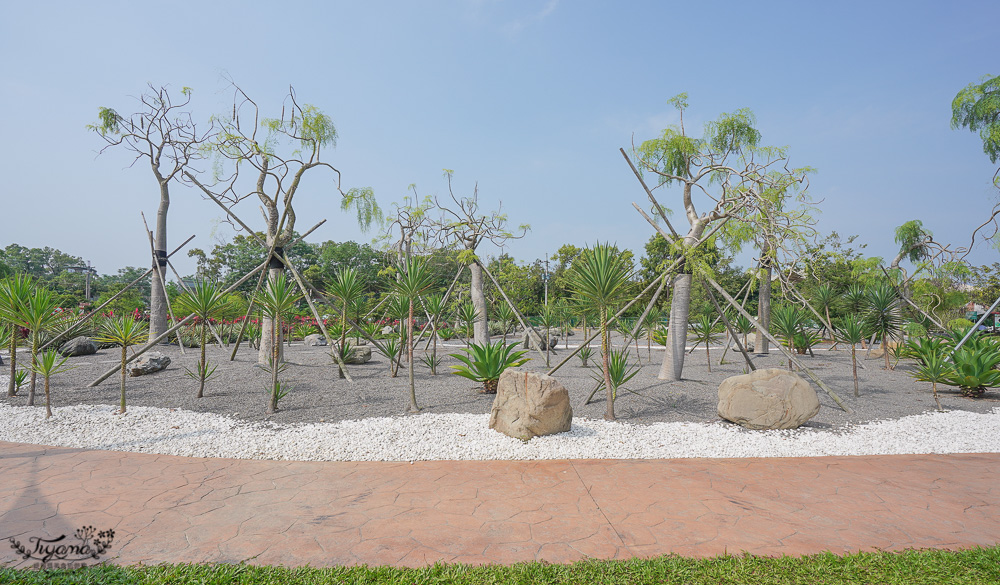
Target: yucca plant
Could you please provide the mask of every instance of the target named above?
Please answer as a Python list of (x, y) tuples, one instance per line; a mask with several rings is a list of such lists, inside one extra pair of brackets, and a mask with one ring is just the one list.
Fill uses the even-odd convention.
[[(850, 286), (841, 297), (842, 305), (849, 314), (863, 314), (866, 306), (868, 291), (865, 287), (856, 283)], [(861, 339), (861, 349), (866, 349), (866, 339)]]
[(148, 324), (143, 321), (134, 319), (131, 315), (121, 315), (123, 316), (109, 318), (103, 322), (101, 330), (96, 341), (120, 345), (121, 349), (120, 378), (120, 414), (126, 414), (126, 370), (127, 350), (128, 346), (146, 341), (148, 337)]
[(555, 326), (558, 322), (559, 317), (558, 312), (555, 308), (550, 305), (543, 305), (538, 317), (538, 325), (543, 329), (542, 336), (545, 353), (546, 367), (550, 367), (551, 328)]
[(21, 389), (27, 382), (29, 375), (29, 370), (20, 369), (15, 372), (14, 378), (16, 389)]
[(939, 346), (938, 348), (921, 353), (920, 359), (920, 363), (917, 368), (912, 374), (915, 379), (932, 383), (932, 393), (937, 406), (938, 411), (943, 411), (937, 389), (937, 383), (942, 382), (947, 383), (947, 379), (953, 375), (954, 371), (954, 366), (947, 361), (943, 348)]
[(581, 359), (582, 367), (589, 368), (588, 361), (593, 355), (593, 349), (588, 345), (580, 349), (577, 353), (578, 358)]
[(15, 375), (17, 368), (17, 347), (20, 336), (20, 330), (16, 325), (15, 314), (20, 306), (27, 302), (33, 292), (34, 284), (29, 276), (22, 274), (17, 274), (0, 280), (0, 323), (5, 323), (10, 329), (10, 335), (6, 337), (6, 344), (9, 349), (9, 368), (10, 374), (8, 380), (7, 396), (16, 396)]
[(506, 335), (509, 333), (516, 321), (516, 317), (513, 310), (511, 308), (505, 301), (497, 303), (493, 310), (494, 317), (500, 322), (503, 330), (503, 341), (506, 342)]
[(11, 306), (4, 306), (5, 315), (7, 319), (15, 325), (29, 330), (29, 338), (31, 350), (30, 378), (27, 405), (34, 406), (36, 383), (36, 368), (38, 351), (46, 332), (62, 319), (61, 315), (55, 312), (58, 307), (58, 302), (53, 292), (45, 286), (32, 286), (28, 298), (14, 297)]
[(804, 327), (794, 334), (794, 343), (796, 350), (800, 354), (804, 354), (814, 347), (822, 341), (822, 336), (816, 332), (806, 329)]
[[(832, 328), (832, 322), (830, 318), (830, 310), (836, 303), (839, 298), (831, 285), (824, 283), (817, 287), (814, 297), (815, 307), (818, 311), (822, 311), (826, 317), (826, 321)], [(825, 324), (823, 329), (831, 340), (836, 336), (834, 331), (828, 331)]]
[(432, 352), (430, 356), (425, 356), (422, 360), (431, 370), (432, 375), (437, 375), (436, 368), (440, 363), (436, 353), (440, 324), (440, 318), (446, 308), (443, 295), (435, 294), (423, 297), (423, 305), (429, 316), (432, 322), (431, 340), (432, 346)]
[(870, 330), (878, 335), (882, 342), (882, 347), (885, 360), (885, 369), (890, 370), (888, 343), (891, 339), (897, 339), (903, 322), (898, 307), (899, 300), (895, 289), (887, 284), (881, 284), (871, 288), (867, 295), (864, 317)]
[(851, 350), (852, 368), (854, 384), (854, 396), (859, 397), (856, 352), (856, 345), (864, 340), (866, 332), (865, 322), (856, 314), (852, 313), (843, 318), (840, 323), (837, 333), (837, 337), (849, 345)]
[(713, 316), (709, 314), (701, 314), (689, 324), (692, 332), (695, 343), (692, 349), (701, 343), (705, 344), (708, 371), (711, 373), (710, 345), (716, 341), (722, 328), (713, 321)]
[(219, 286), (205, 281), (199, 281), (195, 286), (175, 301), (174, 306), (176, 314), (186, 316), (192, 314), (196, 315), (200, 331), (200, 359), (194, 372), (187, 370), (187, 374), (198, 381), (199, 385), (197, 395), (199, 399), (203, 397), (205, 385), (215, 372), (217, 366), (209, 366), (206, 350), (209, 322), (214, 319), (219, 319), (229, 316), (230, 309), (229, 298)]
[(994, 369), (1000, 362), (1000, 352), (990, 344), (982, 344), (971, 347), (964, 346), (952, 353), (953, 367), (942, 379), (946, 384), (959, 387), (963, 396), (972, 397), (978, 397), (983, 395), (988, 387), (994, 387), (1000, 384), (1000, 371)]
[(283, 369), (280, 357), (280, 340), (279, 333), (283, 322), (293, 311), (296, 303), (300, 297), (293, 283), (287, 280), (284, 274), (269, 277), (266, 286), (262, 287), (256, 299), (256, 304), (261, 307), (264, 316), (276, 324), (270, 329), (271, 337), (270, 341), (271, 353), (268, 363), (265, 368), (270, 373), (268, 413), (277, 413), (279, 400), (288, 392), (287, 387), (283, 388), (279, 380), (279, 375)]
[(389, 365), (390, 377), (396, 378), (397, 374), (398, 362), (397, 358), (398, 358), (400, 351), (400, 342), (395, 336), (382, 341), (382, 350), (376, 345), (376, 350), (383, 354), (389, 361)]
[(611, 350), (608, 331), (608, 314), (628, 297), (630, 279), (633, 271), (620, 254), (609, 244), (596, 244), (593, 249), (585, 250), (578, 260), (578, 265), (573, 273), (571, 289), (575, 300), (582, 308), (596, 312), (600, 320), (602, 367), (607, 395), (606, 420), (615, 420), (614, 403), (616, 395), (615, 388), (610, 377), (610, 358)]
[(630, 318), (622, 317), (617, 320), (614, 329), (623, 337), (623, 345), (627, 348), (630, 341), (634, 344), (637, 356), (637, 360), (641, 367), (641, 361), (639, 354), (638, 335), (633, 338), (632, 333), (635, 328), (637, 318)]
[(742, 314), (738, 314), (730, 316), (730, 321), (736, 333), (740, 334), (742, 337), (742, 343), (745, 349), (747, 346), (748, 338), (748, 334), (755, 329), (753, 322)]
[(474, 324), (478, 317), (478, 312), (471, 302), (466, 302), (459, 305), (456, 315), (456, 320), (464, 325), (463, 335), (465, 338), (466, 345), (469, 345), (470, 340), (473, 336)]
[(904, 348), (905, 350), (902, 357), (912, 358), (923, 364), (927, 355), (942, 355), (954, 345), (949, 346), (947, 340), (937, 337), (924, 337), (922, 338), (912, 338), (905, 343)]
[[(795, 341), (795, 335), (799, 332), (803, 325), (804, 321), (804, 316), (800, 308), (792, 305), (778, 305), (772, 308), (771, 319), (771, 326), (773, 330), (781, 336), (790, 353), (794, 353), (796, 348)], [(792, 369), (792, 362), (790, 357), (788, 363), (788, 370)]]
[(50, 418), (52, 415), (50, 393), (50, 379), (54, 375), (71, 369), (76, 366), (66, 366), (67, 357), (61, 356), (55, 348), (50, 348), (38, 354), (37, 359), (33, 365), (34, 371), (43, 377), (44, 383), (44, 388), (46, 412), (46, 418)]
[(647, 361), (651, 362), (651, 348), (653, 336), (657, 329), (662, 325), (663, 313), (660, 309), (650, 308), (642, 322), (641, 334), (647, 339)]
[(416, 402), (413, 355), (413, 334), (414, 304), (423, 292), (433, 284), (433, 277), (424, 258), (411, 257), (403, 262), (403, 269), (391, 283), (392, 288), (399, 297), (406, 299), (408, 309), (406, 346), (408, 361), (408, 372), (410, 392), (410, 404), (408, 408), (408, 412), (415, 413), (421, 411)]
[[(624, 385), (637, 375), (640, 369), (639, 366), (630, 363), (628, 349), (624, 347), (617, 350), (612, 350), (608, 362), (608, 377), (612, 386), (612, 394), (617, 395), (618, 391), (624, 387)], [(606, 388), (607, 381), (601, 376), (593, 376), (594, 380), (599, 381), (598, 391)]]
[(326, 290), (337, 299), (340, 305), (340, 337), (339, 341), (340, 347), (344, 345), (349, 327), (347, 323), (348, 309), (364, 294), (364, 286), (358, 275), (357, 270), (351, 267), (342, 267), (335, 274), (333, 280)]
[(502, 341), (498, 341), (482, 345), (472, 343), (466, 348), (462, 348), (468, 355), (456, 354), (449, 354), (463, 363), (451, 366), (455, 374), (477, 382), (484, 383), (484, 393), (495, 394), (500, 376), (507, 368), (520, 366), (530, 360), (523, 357), (528, 350), (515, 350), (518, 344), (514, 343), (508, 344)]

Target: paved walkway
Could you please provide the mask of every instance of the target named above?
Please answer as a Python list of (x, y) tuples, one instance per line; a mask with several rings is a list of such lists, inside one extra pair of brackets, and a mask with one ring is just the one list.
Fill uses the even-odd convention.
[[(695, 556), (747, 552), (764, 555), (912, 548), (959, 548), (1000, 543), (1000, 486), (1000, 454), (763, 459), (593, 460), (516, 462), (323, 463), (202, 459), (0, 443), (0, 538), (66, 535), (85, 525), (117, 531), (110, 552), (118, 563), (223, 562), (318, 566), (361, 563), (419, 566), (439, 561), (480, 564), (540, 560), (561, 563), (592, 557), (609, 559), (672, 553)], [(13, 551), (0, 552), (0, 560), (13, 560)]]

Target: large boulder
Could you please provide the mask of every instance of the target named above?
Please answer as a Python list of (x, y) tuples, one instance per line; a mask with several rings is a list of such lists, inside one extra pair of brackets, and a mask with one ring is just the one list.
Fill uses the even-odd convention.
[(309, 347), (326, 346), (327, 344), (326, 338), (319, 334), (311, 334), (304, 337), (304, 345)]
[(544, 374), (509, 368), (503, 372), (499, 380), (496, 397), (492, 406), (489, 427), (509, 436), (523, 440), (528, 440), (534, 437), (569, 431), (571, 427), (572, 413), (568, 391), (554, 378)]
[(72, 357), (96, 354), (98, 348), (97, 344), (87, 336), (80, 336), (72, 339), (63, 344), (58, 348), (58, 352), (65, 357)]
[(371, 347), (366, 345), (367, 346), (356, 346), (350, 347), (349, 353), (345, 359), (345, 364), (351, 364), (358, 365), (366, 363), (370, 361), (372, 357), (372, 351)]
[(807, 382), (793, 372), (778, 368), (768, 368), (728, 378), (719, 385), (718, 415), (723, 418), (750, 429), (789, 429), (799, 427), (818, 413), (820, 405), (816, 393)]
[(153, 351), (154, 352), (148, 352), (142, 355), (133, 362), (127, 366), (129, 375), (133, 377), (151, 374), (165, 369), (171, 362), (170, 358), (162, 353)]

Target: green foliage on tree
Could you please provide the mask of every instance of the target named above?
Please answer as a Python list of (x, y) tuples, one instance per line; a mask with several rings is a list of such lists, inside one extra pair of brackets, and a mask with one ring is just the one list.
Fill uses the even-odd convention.
[(976, 83), (972, 83), (957, 93), (952, 103), (952, 117), (951, 124), (954, 129), (965, 128), (974, 132), (978, 132), (983, 142), (983, 150), (994, 164), (1000, 159), (1000, 76), (985, 75)]

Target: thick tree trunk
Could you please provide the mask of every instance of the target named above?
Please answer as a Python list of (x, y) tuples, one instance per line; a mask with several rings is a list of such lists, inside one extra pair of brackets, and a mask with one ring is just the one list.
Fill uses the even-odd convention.
[[(151, 275), (150, 310), (150, 338), (156, 338), (170, 327), (166, 297), (166, 293), (155, 269)], [(166, 258), (167, 240), (167, 215), (170, 202), (169, 196), (168, 183), (161, 181), (160, 188), (160, 202), (157, 212), (154, 238), (156, 258), (154, 260), (154, 267), (157, 263), (161, 272), (166, 270), (167, 264)]]
[[(275, 351), (277, 351), (277, 363), (283, 362), (282, 332), (279, 325), (278, 331), (274, 332), (275, 326), (275, 320), (263, 315), (261, 322), (261, 336), (258, 357), (258, 365), (270, 365)], [(268, 268), (269, 280), (277, 278), (284, 273), (284, 266), (277, 267), (273, 266)], [(276, 343), (277, 348), (273, 347)], [(266, 286), (270, 286), (269, 282)]]
[(688, 326), (692, 279), (692, 275), (681, 273), (674, 277), (673, 284), (673, 296), (671, 304), (668, 338), (664, 357), (658, 377), (660, 380), (676, 381), (681, 379), (685, 354)]
[(485, 345), (489, 343), (489, 337), (487, 307), (483, 283), (483, 275), (482, 268), (478, 263), (474, 263), (469, 266), (471, 273), (471, 298), (473, 306), (477, 313), (477, 318), (474, 324), (474, 342), (479, 345)]
[(771, 281), (772, 269), (770, 265), (766, 260), (762, 260), (760, 266), (761, 272), (759, 293), (758, 314), (757, 316), (760, 326), (756, 328), (754, 351), (757, 355), (765, 355), (769, 354), (769, 340), (761, 333), (761, 327), (765, 330), (770, 332), (771, 300)]

